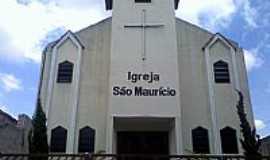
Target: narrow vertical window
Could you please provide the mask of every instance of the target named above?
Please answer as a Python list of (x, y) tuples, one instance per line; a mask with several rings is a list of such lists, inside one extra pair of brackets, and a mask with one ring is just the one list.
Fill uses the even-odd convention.
[(61, 62), (58, 66), (58, 70), (57, 81), (59, 83), (70, 83), (72, 82), (73, 72), (73, 63), (66, 61), (62, 63)]
[(226, 128), (223, 128), (220, 132), (221, 139), (222, 151), (225, 154), (235, 154), (239, 153), (238, 150), (237, 136), (236, 131), (235, 129), (228, 127), (224, 127)]
[(215, 82), (218, 83), (230, 83), (230, 79), (229, 68), (227, 63), (223, 61), (219, 61), (215, 63), (214, 64), (214, 72)]
[(208, 131), (207, 129), (200, 127), (198, 127), (192, 130), (192, 132), (193, 151), (195, 153), (209, 154), (210, 152), (209, 142)]
[(53, 152), (58, 152), (65, 153), (66, 151), (67, 132), (68, 131), (64, 128), (60, 126), (55, 128), (51, 131), (51, 136), (50, 151)]
[(86, 153), (84, 152), (92, 153), (94, 152), (95, 142), (95, 130), (89, 127), (85, 127), (81, 129), (80, 128), (79, 135), (79, 139), (78, 152), (81, 153)]

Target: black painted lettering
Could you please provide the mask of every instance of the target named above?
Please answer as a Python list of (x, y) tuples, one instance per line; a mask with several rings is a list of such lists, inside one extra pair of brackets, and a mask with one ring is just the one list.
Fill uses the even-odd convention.
[(116, 86), (114, 87), (113, 88), (113, 94), (114, 96), (118, 96), (119, 94), (120, 87)]

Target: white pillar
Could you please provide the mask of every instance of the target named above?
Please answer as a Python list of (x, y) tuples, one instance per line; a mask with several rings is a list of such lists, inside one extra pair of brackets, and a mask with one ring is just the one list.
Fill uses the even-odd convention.
[(221, 149), (220, 138), (219, 130), (217, 124), (216, 110), (214, 93), (213, 86), (213, 77), (212, 64), (210, 63), (209, 52), (209, 47), (205, 48), (205, 56), (207, 75), (208, 85), (209, 97), (209, 101), (211, 116), (212, 130), (211, 134), (213, 138), (212, 151), (215, 154), (221, 154)]

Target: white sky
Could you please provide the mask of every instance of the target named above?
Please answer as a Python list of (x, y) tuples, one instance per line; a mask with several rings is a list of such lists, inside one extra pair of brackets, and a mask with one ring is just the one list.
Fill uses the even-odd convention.
[[(7, 0), (0, 5), (0, 40), (2, 35), (7, 40), (0, 50), (0, 57), (2, 53), (6, 58), (14, 60), (30, 60), (36, 62), (40, 62), (40, 54), (42, 49), (39, 45), (40, 41), (45, 38), (48, 32), (60, 27), (74, 31), (75, 31), (101, 20), (106, 17), (110, 16), (110, 12), (105, 12), (105, 7), (104, 0), (16, 0)], [(202, 25), (212, 30), (217, 30), (217, 28), (221, 26), (223, 27), (229, 24), (233, 14), (244, 4), (247, 4), (246, 11), (247, 9), (246, 17), (253, 26), (255, 23), (250, 16), (250, 9), (248, 1), (242, 0), (238, 0), (237, 3), (232, 0), (180, 0), (179, 8), (176, 12), (177, 16), (198, 25)], [(210, 18), (205, 21), (200, 20), (201, 16)]]

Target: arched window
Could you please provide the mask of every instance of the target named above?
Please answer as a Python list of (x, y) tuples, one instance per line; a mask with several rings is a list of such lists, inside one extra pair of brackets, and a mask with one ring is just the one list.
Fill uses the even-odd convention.
[(53, 152), (58, 152), (65, 153), (66, 151), (67, 132), (68, 131), (64, 128), (60, 126), (59, 126), (55, 128), (51, 131), (51, 136), (50, 151)]
[(95, 130), (87, 126), (88, 127), (85, 127), (81, 129), (80, 129), (79, 133), (79, 137), (78, 152), (81, 153), (89, 152), (90, 153), (94, 152), (95, 142)]
[(215, 63), (214, 64), (214, 72), (215, 82), (218, 83), (230, 83), (230, 77), (229, 68), (227, 63), (223, 61), (219, 61)]
[(210, 152), (209, 142), (208, 131), (207, 129), (200, 127), (198, 127), (192, 130), (192, 132), (193, 151), (195, 153), (200, 153), (209, 154)]
[(63, 62), (58, 65), (58, 69), (57, 82), (60, 83), (70, 83), (72, 82), (73, 72), (73, 63), (66, 61), (64, 62)]
[(228, 127), (223, 128), (220, 132), (221, 140), (222, 149), (223, 153), (228, 154), (237, 154), (238, 152), (238, 148), (237, 137), (236, 130), (232, 128)]

